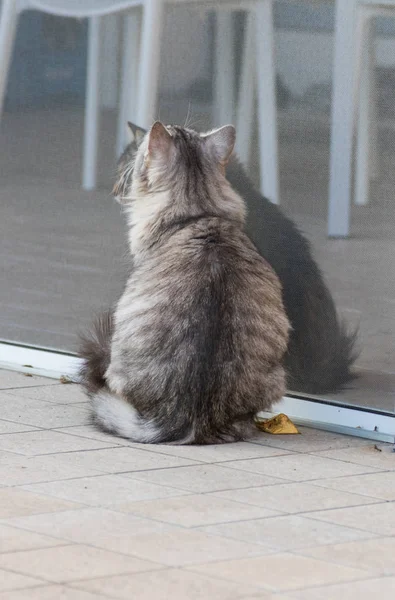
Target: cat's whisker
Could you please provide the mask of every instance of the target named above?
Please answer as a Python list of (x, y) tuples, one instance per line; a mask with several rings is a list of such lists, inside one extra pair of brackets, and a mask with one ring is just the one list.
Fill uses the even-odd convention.
[(188, 108), (186, 117), (185, 122), (183, 126), (185, 128), (189, 127), (188, 121), (189, 121), (191, 105), (191, 101), (189, 98), (188, 104)]
[(201, 125), (202, 121), (201, 117), (200, 119), (197, 119), (189, 123), (188, 127), (193, 128), (197, 128), (195, 127)]

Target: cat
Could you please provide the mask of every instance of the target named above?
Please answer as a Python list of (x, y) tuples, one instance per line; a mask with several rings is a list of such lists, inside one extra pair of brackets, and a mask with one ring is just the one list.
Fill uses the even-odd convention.
[[(309, 242), (290, 219), (284, 215), (280, 208), (272, 203), (256, 190), (236, 156), (233, 152), (226, 167), (226, 177), (236, 191), (244, 198), (247, 208), (246, 232), (261, 254), (275, 271), (282, 285), (284, 305), (291, 324), (290, 340), (285, 358), (288, 390), (313, 394), (321, 394), (339, 391), (357, 375), (350, 370), (359, 353), (355, 348), (357, 332), (349, 332), (344, 324), (339, 320), (333, 299), (320, 270), (313, 257)], [(133, 171), (133, 158), (147, 131), (129, 122), (130, 143), (119, 160), (119, 177), (115, 191), (127, 185)], [(105, 347), (105, 334), (111, 335), (111, 315), (104, 315), (101, 323), (103, 331), (98, 333)], [(92, 347), (92, 376), (102, 379), (102, 370), (93, 368), (98, 345)]]
[(176, 126), (164, 126), (159, 120), (142, 139), (134, 159), (121, 161), (115, 191), (126, 210), (129, 228), (129, 244), (133, 267), (124, 291), (114, 311), (101, 319), (95, 333), (101, 336), (102, 364), (94, 363), (100, 378), (91, 377), (91, 351), (95, 346), (94, 338), (86, 339), (80, 352), (84, 360), (82, 380), (91, 398), (94, 420), (103, 430), (143, 443), (205, 444), (235, 441), (249, 437), (254, 430), (254, 417), (257, 412), (268, 409), (285, 394), (285, 373), (282, 363), (288, 341), (289, 323), (283, 306), (281, 286), (278, 278), (244, 232), (245, 203), (225, 179), (225, 167), (235, 144), (235, 128), (229, 125), (205, 134)]

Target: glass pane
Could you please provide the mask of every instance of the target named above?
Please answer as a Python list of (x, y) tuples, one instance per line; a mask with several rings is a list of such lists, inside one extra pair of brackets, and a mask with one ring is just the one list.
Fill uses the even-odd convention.
[(375, 66), (378, 131), (378, 163), (376, 179), (371, 181), (368, 204), (364, 206), (353, 205), (351, 211), (351, 231), (349, 239), (327, 239), (330, 121), (334, 19), (334, 2), (284, 2), (277, 5), (277, 28), (276, 33), (277, 67), (288, 94), (289, 103), (286, 109), (279, 111), (282, 208), (296, 223), (312, 243), (314, 255), (324, 275), (335, 300), (339, 313), (351, 331), (358, 327), (356, 347), (360, 352), (353, 370), (359, 377), (348, 384), (340, 394), (319, 394), (332, 401), (395, 412), (395, 269), (392, 257), (395, 249), (394, 226), (395, 222), (394, 185), (391, 166), (394, 156), (394, 111), (393, 100), (395, 89), (395, 19), (382, 19), (375, 24)]
[[(105, 19), (101, 68), (101, 118), (100, 122), (98, 188), (91, 192), (81, 190), (82, 135), (84, 119), (87, 31), (86, 22), (55, 18), (29, 11), (20, 18), (2, 120), (0, 171), (2, 282), (0, 289), (0, 337), (4, 340), (73, 352), (76, 348), (77, 333), (91, 318), (92, 312), (105, 308), (118, 298), (128, 270), (123, 218), (111, 195), (116, 159), (117, 110), (121, 72), (122, 33), (117, 20)], [(281, 210), (294, 221), (312, 245), (313, 255), (324, 275), (340, 313), (350, 331), (359, 326), (357, 347), (361, 352), (354, 365), (359, 377), (338, 394), (323, 392), (318, 396), (333, 401), (395, 412), (395, 282), (394, 261), (395, 189), (392, 164), (394, 159), (395, 21), (389, 19), (378, 22), (376, 38), (379, 160), (378, 176), (372, 183), (367, 206), (352, 206), (351, 237), (344, 240), (327, 239), (327, 218), (334, 13), (333, 2), (275, 1), (274, 5)], [(221, 30), (215, 10), (210, 12), (191, 6), (168, 6), (164, 23), (157, 115), (165, 122), (185, 123), (202, 130), (222, 123), (215, 92), (228, 64), (235, 64), (236, 93), (240, 89), (241, 58), (246, 39), (246, 17), (242, 11), (233, 12), (231, 30), (233, 37), (230, 56), (221, 54), (224, 64), (215, 64), (216, 49)], [(257, 117), (245, 115), (252, 147), (246, 170), (257, 187), (260, 180)], [(294, 254), (286, 238), (283, 246), (272, 249), (280, 259), (283, 253)], [(260, 245), (267, 244), (267, 231), (262, 228), (256, 234)], [(302, 386), (295, 384), (292, 391), (300, 393)], [(298, 280), (306, 276), (296, 271)], [(302, 368), (308, 373), (309, 361)]]

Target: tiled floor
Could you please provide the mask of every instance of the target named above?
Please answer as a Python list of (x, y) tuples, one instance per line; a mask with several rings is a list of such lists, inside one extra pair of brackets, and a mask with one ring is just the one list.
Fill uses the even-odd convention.
[(98, 432), (89, 423), (89, 407), (78, 386), (0, 370), (0, 600), (131, 600), (346, 600), (389, 597), (395, 588), (395, 458), (391, 446), (305, 428), (300, 436), (281, 437), (259, 434), (250, 442), (212, 447), (142, 446)]

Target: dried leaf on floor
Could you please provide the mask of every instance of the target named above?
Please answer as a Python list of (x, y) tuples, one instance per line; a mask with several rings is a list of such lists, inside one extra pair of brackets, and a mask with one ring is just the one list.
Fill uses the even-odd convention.
[(266, 419), (256, 418), (256, 424), (257, 428), (264, 432), (276, 435), (277, 434), (298, 434), (300, 433), (296, 427), (288, 417), (288, 416), (282, 413), (270, 419)]

